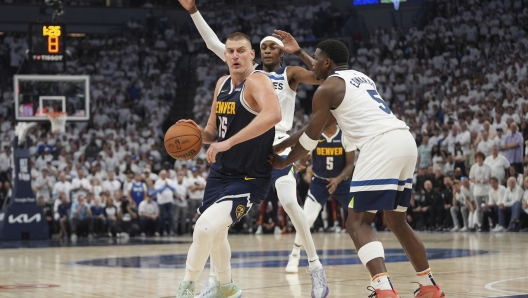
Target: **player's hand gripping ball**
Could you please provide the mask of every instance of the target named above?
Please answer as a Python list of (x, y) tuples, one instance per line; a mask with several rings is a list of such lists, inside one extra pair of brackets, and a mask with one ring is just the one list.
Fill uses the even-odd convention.
[(165, 148), (170, 156), (178, 160), (189, 160), (196, 156), (200, 151), (202, 147), (202, 138), (200, 129), (192, 122), (182, 122), (180, 121), (169, 128), (165, 134), (164, 140)]

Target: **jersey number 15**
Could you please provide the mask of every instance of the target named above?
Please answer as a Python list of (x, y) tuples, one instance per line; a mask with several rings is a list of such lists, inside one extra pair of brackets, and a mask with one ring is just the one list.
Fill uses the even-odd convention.
[(219, 120), (218, 132), (218, 136), (221, 138), (225, 138), (226, 133), (227, 129), (227, 117), (222, 116), (218, 116)]

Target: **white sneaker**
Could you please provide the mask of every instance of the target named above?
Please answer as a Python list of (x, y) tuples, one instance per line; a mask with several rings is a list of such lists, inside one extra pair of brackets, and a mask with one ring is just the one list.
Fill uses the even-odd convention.
[(289, 260), (285, 269), (286, 272), (291, 273), (297, 273), (300, 259), (300, 255), (289, 254)]
[(75, 233), (72, 233), (71, 238), (70, 237), (71, 241), (77, 241), (78, 237)]
[(314, 298), (325, 298), (327, 297), (329, 293), (329, 289), (327, 285), (326, 278), (324, 270), (322, 266), (316, 268), (307, 270), (309, 274), (310, 272), (312, 282), (312, 286), (311, 297)]
[(141, 233), (141, 235), (139, 235), (143, 238), (147, 236), (146, 235), (145, 233)]
[(194, 296), (195, 284), (194, 282), (186, 281), (182, 281), (179, 286), (178, 293), (176, 297), (177, 298), (193, 298)]
[(464, 227), (458, 231), (462, 232), (467, 232), (469, 229), (467, 227)]
[(337, 226), (336, 225), (334, 232), (337, 233), (341, 233), (341, 229), (342, 231), (341, 227)]
[(128, 233), (124, 232), (122, 232), (121, 235), (123, 239), (129, 239), (130, 237), (130, 235)]
[(257, 235), (259, 235), (263, 234), (262, 230), (262, 226), (258, 226), (257, 229), (258, 230), (254, 233)]
[(159, 232), (155, 232), (154, 234), (157, 238), (158, 236), (159, 238), (160, 234)]
[(274, 230), (274, 234), (281, 234), (282, 232), (280, 227), (276, 226), (275, 226)]
[(504, 232), (506, 229), (502, 226), (498, 225), (493, 231), (494, 232)]
[(456, 232), (460, 230), (459, 227), (456, 226), (451, 229), (449, 230), (452, 232)]
[(216, 276), (214, 275), (210, 275), (208, 280), (205, 283), (205, 285), (199, 295), (195, 296), (195, 298), (215, 298), (216, 295), (218, 291), (219, 285), (217, 285), (218, 280)]

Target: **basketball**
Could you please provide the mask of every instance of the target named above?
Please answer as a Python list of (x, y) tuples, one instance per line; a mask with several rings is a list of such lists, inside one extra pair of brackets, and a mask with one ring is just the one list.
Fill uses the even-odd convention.
[(165, 148), (169, 155), (175, 159), (180, 160), (188, 160), (196, 156), (200, 152), (202, 145), (201, 133), (198, 127), (191, 123), (182, 122), (184, 123), (176, 123), (169, 128), (165, 134), (164, 140)]

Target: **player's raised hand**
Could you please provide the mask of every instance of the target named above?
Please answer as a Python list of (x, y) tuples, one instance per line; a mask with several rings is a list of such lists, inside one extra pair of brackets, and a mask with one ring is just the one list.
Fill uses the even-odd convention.
[(274, 30), (273, 36), (279, 39), (283, 42), (284, 46), (282, 49), (284, 51), (291, 54), (298, 51), (300, 47), (294, 37), (289, 33), (285, 31), (279, 30)]
[(197, 11), (197, 9), (195, 5), (195, 0), (178, 0), (183, 7), (191, 14)]
[(216, 160), (216, 155), (221, 152), (224, 152), (230, 149), (232, 146), (228, 140), (224, 141), (215, 143), (212, 143), (206, 153), (208, 163), (214, 163)]

